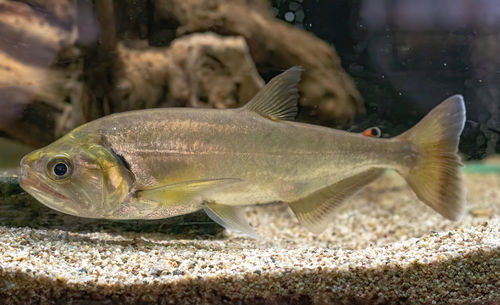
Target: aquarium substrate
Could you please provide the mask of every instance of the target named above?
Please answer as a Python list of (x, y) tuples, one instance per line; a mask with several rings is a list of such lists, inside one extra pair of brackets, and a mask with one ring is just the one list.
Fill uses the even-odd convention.
[(468, 191), (467, 211), (462, 221), (457, 223), (446, 220), (417, 200), (402, 178), (392, 171), (368, 187), (340, 208), (335, 219), (325, 232), (316, 237), (301, 227), (283, 203), (248, 208), (247, 217), (260, 236), (257, 241), (237, 233), (227, 232), (208, 239), (202, 236), (187, 239), (165, 234), (132, 232), (95, 232), (0, 226), (0, 298), (9, 304), (59, 304), (66, 301), (75, 304), (171, 304), (400, 304), (500, 304), (500, 175), (496, 173), (466, 173), (465, 180)]

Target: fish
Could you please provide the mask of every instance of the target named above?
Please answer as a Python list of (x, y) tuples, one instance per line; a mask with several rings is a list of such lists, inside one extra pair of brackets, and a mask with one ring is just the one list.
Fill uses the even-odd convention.
[(362, 132), (362, 135), (370, 137), (374, 137), (378, 138), (381, 137), (382, 133), (379, 127), (374, 126), (366, 129)]
[(229, 109), (165, 108), (140, 110), (112, 114), (84, 124), (47, 146), (27, 154), (21, 161), (20, 186), (40, 202), (57, 211), (81, 217), (109, 219), (159, 219), (204, 210), (213, 220), (229, 230), (238, 231), (256, 238), (257, 234), (245, 218), (244, 211), (245, 206), (276, 202), (286, 202), (300, 223), (311, 232), (319, 234), (335, 219), (336, 208), (367, 185), (382, 176), (386, 169), (392, 169), (403, 177), (419, 199), (446, 218), (459, 222), (465, 210), (465, 191), (460, 170), (462, 163), (457, 152), (459, 140), (465, 121), (464, 99), (460, 94), (449, 97), (431, 111), (411, 129), (393, 138), (382, 138), (294, 121), (298, 111), (299, 85), (303, 69), (299, 66), (288, 69), (271, 80), (244, 107)]

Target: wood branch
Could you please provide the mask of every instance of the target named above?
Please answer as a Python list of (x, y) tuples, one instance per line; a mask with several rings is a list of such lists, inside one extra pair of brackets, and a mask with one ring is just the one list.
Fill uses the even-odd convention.
[(302, 94), (301, 105), (307, 108), (312, 116), (318, 116), (322, 120), (333, 120), (342, 125), (346, 125), (358, 114), (365, 113), (362, 99), (353, 82), (341, 66), (339, 58), (332, 47), (311, 34), (276, 19), (270, 15), (270, 9), (263, 9), (263, 1), (195, 0), (156, 0), (154, 4), (155, 20), (163, 21), (178, 25), (177, 30), (177, 36), (195, 32), (212, 31), (226, 35), (239, 35), (245, 38), (250, 49), (253, 58), (258, 66), (274, 67), (277, 72), (294, 65), (303, 65), (305, 71), (301, 87)]
[[(150, 5), (124, 0), (127, 5), (119, 5), (107, 0), (94, 5), (92, 1), (46, 0), (0, 2), (0, 33), (4, 39), (0, 40), (0, 104), (9, 106), (10, 111), (1, 118), (0, 134), (36, 147), (44, 145), (84, 122), (115, 112), (154, 107), (182, 106), (227, 108), (241, 106), (253, 96), (263, 84), (254, 63), (264, 71), (267, 66), (272, 68), (273, 75), (293, 65), (302, 65), (306, 69), (301, 86), (302, 93), (301, 106), (302, 119), (310, 121), (347, 123), (364, 110), (362, 101), (352, 82), (340, 65), (340, 61), (333, 48), (308, 33), (271, 17), (268, 1), (262, 0), (212, 0), (208, 1), (190, 0), (155, 1)], [(142, 25), (136, 22), (130, 27), (123, 26), (127, 19), (133, 19), (135, 11), (142, 16), (139, 20), (150, 23)], [(179, 38), (174, 39), (166, 33), (172, 30)], [(169, 46), (154, 47), (163, 41)], [(149, 40), (138, 40), (145, 35)], [(201, 31), (206, 33), (188, 34)]]
[(0, 113), (0, 129), (2, 136), (17, 140), (18, 142), (27, 144), (33, 147), (39, 147), (54, 140), (55, 136), (54, 132), (59, 118), (65, 111), (64, 107), (54, 104), (42, 102), (37, 98), (36, 93), (25, 89), (27, 87), (5, 87), (0, 89), (0, 98), (2, 110)]
[(70, 111), (69, 106), (65, 101), (65, 89), (68, 85), (64, 71), (50, 68), (61, 48), (74, 42), (74, 35), (70, 29), (64, 29), (27, 5), (20, 2), (0, 2), (0, 57), (0, 104), (5, 110), (0, 113), (0, 132), (4, 135), (35, 147), (41, 146), (55, 139), (59, 116)]
[(121, 62), (122, 69), (116, 72), (114, 77), (117, 81), (113, 90), (109, 95), (113, 97), (112, 111), (120, 111), (156, 107), (184, 106), (225, 108), (243, 105), (254, 95), (263, 84), (262, 80), (259, 76), (248, 51), (245, 41), (240, 37), (222, 37), (211, 33), (190, 35), (175, 40), (168, 48), (150, 48), (135, 50), (119, 45), (116, 58)]

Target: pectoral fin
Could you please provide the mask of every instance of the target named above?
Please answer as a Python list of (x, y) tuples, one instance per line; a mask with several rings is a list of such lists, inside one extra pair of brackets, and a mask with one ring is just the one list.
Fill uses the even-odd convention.
[(145, 190), (141, 190), (137, 192), (137, 197), (158, 202), (166, 205), (182, 203), (197, 196), (200, 196), (206, 192), (225, 186), (229, 184), (241, 181), (240, 179), (232, 178), (224, 178), (220, 179), (196, 180), (188, 181), (166, 185), (151, 189)]
[(207, 215), (214, 221), (220, 225), (227, 229), (236, 231), (244, 233), (248, 235), (253, 238), (257, 238), (258, 236), (251, 226), (249, 225), (244, 216), (242, 208), (214, 203), (209, 203), (205, 208)]
[(289, 205), (296, 216), (300, 223), (313, 233), (318, 234), (324, 230), (332, 218), (335, 209), (342, 204), (345, 199), (354, 194), (365, 186), (379, 177), (384, 171), (384, 169), (371, 169), (340, 181), (332, 185), (326, 187), (296, 201), (290, 203)]

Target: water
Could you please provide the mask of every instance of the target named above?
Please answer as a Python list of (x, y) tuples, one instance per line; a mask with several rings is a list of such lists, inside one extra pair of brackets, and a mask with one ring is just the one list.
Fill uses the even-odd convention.
[[(431, 284), (443, 280), (446, 294), (453, 288), (457, 300), (480, 303), (498, 299), (479, 299), (492, 296), (463, 284), (480, 278), (485, 290), (500, 287), (491, 274), (498, 274), (498, 204), (500, 133), (500, 8), (496, 0), (417, 0), (342, 0), (334, 1), (290, 0), (217, 0), (203, 1), (163, 0), (147, 1), (26, 0), (0, 2), (0, 251), (9, 250), (8, 260), (0, 258), (0, 277), (19, 279), (0, 282), (0, 298), (6, 283), (23, 292), (23, 283), (42, 283), (37, 292), (47, 299), (73, 301), (69, 288), (86, 296), (78, 301), (85, 303), (89, 283), (97, 283), (97, 296), (126, 295), (119, 287), (140, 283), (155, 286), (158, 280), (175, 291), (177, 284), (192, 292), (182, 281), (186, 275), (217, 301), (253, 301), (232, 296), (248, 285), (257, 300), (300, 300), (304, 303), (320, 299), (316, 287), (300, 281), (303, 274), (313, 282), (322, 275), (317, 285), (329, 299), (366, 301), (387, 287), (394, 287), (395, 298), (382, 293), (379, 300), (439, 303), (440, 286)], [(469, 197), (464, 219), (459, 223), (448, 221), (420, 202), (395, 171), (390, 173), (344, 205), (323, 235), (311, 235), (288, 213), (286, 204), (248, 209), (246, 217), (262, 238), (257, 242), (235, 233), (225, 233), (202, 212), (167, 220), (118, 222), (110, 220), (84, 219), (59, 213), (40, 204), (20, 188), (17, 182), (17, 165), (26, 152), (47, 145), (82, 124), (113, 113), (149, 108), (185, 107), (208, 108), (234, 108), (243, 106), (273, 77), (295, 65), (302, 65), (305, 71), (301, 82), (298, 121), (348, 130), (357, 133), (376, 125), (386, 139), (403, 133), (449, 95), (463, 94), (468, 115), (458, 150), (466, 164), (463, 172)], [(223, 291), (211, 282), (202, 282), (214, 272), (236, 284)], [(371, 264), (363, 273), (372, 290), (356, 286), (351, 270), (362, 271)], [(391, 282), (391, 278), (406, 280), (404, 269), (414, 273), (413, 280), (428, 275), (430, 280), (407, 283)], [(271, 284), (287, 294), (255, 288), (269, 286), (269, 275), (279, 278)], [(422, 290), (406, 288), (422, 283), (434, 296)], [(448, 277), (432, 272), (450, 272), (448, 267), (458, 270)], [(145, 264), (128, 262), (127, 257), (139, 257)], [(61, 283), (63, 293), (52, 289), (52, 283)], [(169, 299), (154, 289), (157, 300)], [(25, 292), (20, 300), (28, 300), (34, 294)], [(39, 273), (51, 280), (37, 282)], [(376, 286), (381, 277), (390, 283)], [(75, 282), (84, 283), (79, 289), (70, 285)], [(480, 268), (471, 257), (482, 263)]]
[[(499, 10), (496, 1), (483, 1), (471, 3), (467, 1), (441, 1), (438, 6), (433, 1), (395, 1), (390, 4), (384, 1), (343, 1), (327, 2), (307, 1), (299, 4), (307, 17), (299, 24), (335, 46), (342, 60), (342, 65), (354, 79), (367, 104), (367, 116), (358, 120), (372, 120), (386, 127), (384, 131), (392, 135), (408, 128), (431, 107), (444, 97), (454, 93), (464, 94), (469, 118), (459, 146), (467, 159), (480, 159), (499, 151), (500, 103), (500, 93), (496, 85), (500, 76), (500, 66), (495, 55), (499, 48), (498, 39), (499, 25), (498, 18)], [(275, 1), (274, 6), (279, 8), (280, 16), (287, 11), (286, 5), (291, 1)]]
[[(177, 4), (134, 2), (112, 5), (106, 1), (95, 8), (81, 0), (71, 4), (62, 2), (54, 8), (42, 1), (1, 4), (3, 37), (0, 43), (3, 66), (0, 72), (0, 101), (4, 107), (0, 120), (0, 133), (5, 137), (33, 147), (43, 146), (84, 122), (113, 112), (150, 107), (180, 106), (215, 107), (234, 107), (245, 103), (262, 83), (249, 71), (254, 69), (248, 61), (254, 61), (261, 76), (266, 80), (293, 64), (302, 64), (311, 70), (310, 58), (283, 59), (279, 54), (298, 56), (292, 51), (272, 50), (272, 35), (247, 35), (262, 29), (245, 22), (237, 29), (237, 16), (220, 25), (221, 15), (213, 7), (197, 7), (193, 16), (177, 10)], [(319, 83), (322, 94), (306, 96), (300, 120), (344, 128), (360, 131), (372, 124), (381, 126), (386, 136), (393, 136), (409, 128), (431, 108), (448, 95), (458, 93), (463, 94), (467, 105), (468, 119), (460, 147), (465, 159), (480, 159), (499, 151), (500, 106), (497, 86), (500, 68), (496, 55), (498, 50), (498, 9), (493, 0), (471, 4), (466, 1), (443, 1), (437, 9), (429, 2), (397, 1), (390, 5), (382, 1), (358, 1), (329, 2), (313, 1), (272, 1), (272, 12), (264, 2), (256, 1), (255, 6), (264, 13), (274, 15), (298, 28), (312, 33), (335, 47), (344, 69), (357, 87), (352, 89), (333, 77), (327, 80), (345, 87), (344, 93)], [(163, 56), (175, 39), (197, 31), (202, 32), (211, 31), (225, 35), (246, 35), (252, 58), (243, 58), (243, 54), (219, 54), (215, 56), (199, 56), (189, 68), (181, 68), (170, 62), (187, 60), (188, 55)], [(204, 19), (200, 16), (212, 10), (213, 16)], [(337, 95), (329, 105), (326, 95)], [(328, 64), (318, 59), (313, 65)], [(197, 69), (203, 72), (191, 72), (187, 69)], [(242, 60), (248, 64), (238, 68)], [(351, 100), (341, 94), (353, 95)], [(311, 56), (326, 55), (320, 52)]]

